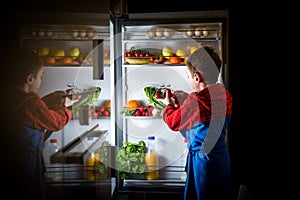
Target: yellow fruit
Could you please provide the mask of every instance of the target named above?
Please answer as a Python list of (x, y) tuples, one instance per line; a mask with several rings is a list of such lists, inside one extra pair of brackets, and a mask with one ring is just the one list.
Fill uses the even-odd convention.
[(190, 46), (189, 50), (190, 54), (190, 55), (194, 53), (198, 48), (199, 50), (199, 47), (197, 46)]
[(39, 52), (42, 57), (49, 55), (50, 51), (50, 48), (48, 47), (42, 47), (40, 51)]
[(80, 55), (80, 51), (78, 47), (76, 46), (74, 46), (69, 50), (68, 55), (74, 57), (78, 57)]
[(176, 54), (178, 57), (183, 58), (187, 55), (187, 53), (185, 49), (181, 48), (179, 48), (178, 50), (177, 48)]
[(174, 50), (169, 46), (165, 46), (162, 51), (162, 55), (165, 57), (169, 57), (173, 55), (174, 54)]
[(65, 55), (65, 51), (63, 50), (55, 50), (53, 54), (53, 56), (60, 57), (66, 56)]

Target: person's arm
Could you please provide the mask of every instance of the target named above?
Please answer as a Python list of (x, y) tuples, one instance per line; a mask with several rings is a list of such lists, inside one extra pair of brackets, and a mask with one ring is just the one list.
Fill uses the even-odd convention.
[[(27, 105), (24, 105), (25, 113), (27, 113), (29, 120), (29, 122), (33, 123), (33, 125), (35, 128), (43, 130), (46, 129), (50, 131), (57, 131), (62, 129), (72, 118), (72, 112), (66, 107), (62, 105), (63, 101), (62, 96), (57, 94), (50, 95), (51, 96), (46, 97), (48, 105), (41, 99), (40, 99), (38, 95), (34, 96), (31, 100), (27, 102)], [(57, 99), (53, 97), (54, 96), (59, 97)], [(50, 101), (51, 98), (53, 101)]]

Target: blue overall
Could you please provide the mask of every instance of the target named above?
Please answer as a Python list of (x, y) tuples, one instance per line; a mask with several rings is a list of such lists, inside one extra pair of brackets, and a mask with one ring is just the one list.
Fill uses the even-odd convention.
[[(184, 195), (184, 200), (231, 200), (231, 188), (230, 163), (229, 154), (225, 143), (226, 129), (228, 126), (230, 119), (230, 115), (223, 120), (223, 122), (218, 132), (214, 130), (210, 125), (211, 122), (202, 122), (194, 125), (192, 129), (187, 130), (186, 134), (188, 141), (189, 156), (188, 156), (186, 168), (187, 174), (186, 185)], [(207, 135), (209, 128), (212, 135), (214, 131), (217, 133), (215, 139), (214, 145), (211, 145), (211, 148), (208, 152), (204, 144), (209, 142)]]
[(36, 199), (41, 200), (45, 199), (45, 188), (43, 174), (44, 173), (43, 168), (44, 167), (43, 162), (44, 162), (42, 154), (44, 147), (43, 136), (44, 138), (44, 132), (40, 130), (33, 129), (30, 125), (22, 125), (20, 132), (22, 140), (23, 150), (22, 157), (22, 163), (24, 172), (23, 176), (24, 184), (24, 199), (28, 199), (32, 200)]

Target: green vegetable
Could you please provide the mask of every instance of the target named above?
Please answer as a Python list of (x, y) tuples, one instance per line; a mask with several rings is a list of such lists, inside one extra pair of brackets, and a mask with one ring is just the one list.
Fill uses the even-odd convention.
[(85, 89), (81, 92), (91, 92), (82, 96), (79, 101), (73, 104), (71, 108), (72, 111), (75, 112), (79, 111), (79, 109), (81, 106), (88, 105), (92, 105), (98, 98), (101, 91), (101, 88), (99, 87), (91, 87), (87, 89)]
[(118, 168), (118, 175), (119, 175), (121, 179), (129, 178), (131, 173), (142, 174), (146, 172), (146, 168), (144, 160), (144, 155), (146, 150), (146, 146), (144, 141), (139, 141), (138, 144), (131, 143), (131, 142), (126, 141), (124, 142), (122, 148), (121, 146), (116, 157), (116, 161)]
[(110, 145), (111, 144), (107, 141), (103, 141), (100, 148), (95, 151), (99, 152), (100, 156), (100, 164), (99, 164), (94, 168), (95, 172), (97, 172), (101, 174), (103, 174), (107, 172), (107, 164), (108, 148)]
[(155, 110), (157, 110), (158, 113), (161, 113), (162, 110), (166, 105), (161, 101), (156, 98), (155, 95), (158, 91), (158, 93), (163, 93), (163, 89), (165, 88), (161, 87), (156, 87), (146, 86), (148, 87), (144, 87), (144, 91), (148, 99), (149, 105), (152, 105)]

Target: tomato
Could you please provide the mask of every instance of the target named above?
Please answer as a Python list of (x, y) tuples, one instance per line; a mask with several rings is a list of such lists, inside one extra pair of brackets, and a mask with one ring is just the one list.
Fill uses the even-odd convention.
[(140, 106), (140, 108), (139, 108), (141, 112), (144, 112), (145, 108), (144, 110), (144, 106)]
[(128, 52), (124, 52), (124, 57), (128, 57)]
[(151, 62), (154, 62), (156, 58), (153, 56), (151, 56), (150, 59)]
[(147, 112), (152, 112), (153, 108), (153, 106), (149, 105), (147, 105), (146, 108)]
[(140, 53), (137, 51), (135, 51), (134, 54), (135, 57), (139, 57)]
[(127, 57), (132, 57), (133, 56), (132, 52), (127, 52)]
[(155, 98), (157, 99), (161, 98), (160, 93), (158, 92), (155, 93)]
[(139, 53), (139, 57), (145, 57), (145, 54), (143, 53)]
[(99, 112), (103, 113), (105, 111), (105, 107), (104, 106), (100, 106), (99, 108)]
[(149, 52), (148, 52), (144, 55), (147, 57), (149, 57), (153, 55)]
[(140, 109), (136, 109), (135, 114), (135, 116), (141, 116), (142, 114), (141, 110)]
[(108, 110), (104, 110), (103, 115), (107, 117), (107, 116), (111, 115), (110, 114)]

